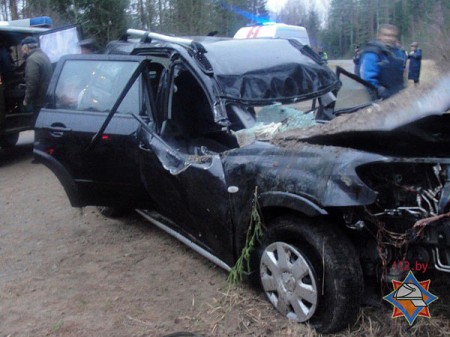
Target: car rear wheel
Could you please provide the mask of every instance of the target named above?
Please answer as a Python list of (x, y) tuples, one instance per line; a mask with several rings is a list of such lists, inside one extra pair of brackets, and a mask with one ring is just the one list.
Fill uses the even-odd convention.
[(317, 223), (295, 217), (280, 217), (271, 222), (261, 245), (256, 254), (256, 264), (258, 272), (259, 282), (267, 298), (280, 313), (289, 319), (299, 322), (309, 322), (319, 333), (330, 333), (339, 331), (351, 325), (356, 321), (360, 306), (360, 302), (363, 285), (363, 281), (361, 268), (356, 251), (347, 237), (331, 224)]
[(12, 148), (17, 144), (19, 137), (19, 133), (12, 133), (14, 134), (5, 135), (0, 137), (0, 148), (4, 148), (7, 149)]

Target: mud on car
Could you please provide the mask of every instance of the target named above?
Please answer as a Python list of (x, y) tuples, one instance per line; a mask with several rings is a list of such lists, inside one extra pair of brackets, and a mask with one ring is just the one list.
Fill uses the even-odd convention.
[[(370, 86), (342, 70), (335, 74), (307, 47), (295, 41), (272, 39), (237, 40), (206, 37), (184, 39), (137, 31), (128, 31), (140, 38), (111, 42), (105, 55), (66, 56), (59, 61), (49, 88), (47, 106), (41, 110), (36, 123), (35, 157), (50, 168), (59, 179), (74, 207), (90, 205), (105, 206), (116, 215), (128, 209), (136, 209), (144, 217), (226, 270), (230, 270), (241, 255), (255, 207), (263, 219), (262, 234), (253, 248), (248, 276), (261, 287), (267, 298), (282, 315), (299, 322), (309, 322), (320, 332), (339, 331), (354, 323), (359, 310), (365, 278), (389, 278), (392, 264), (400, 258), (427, 264), (439, 272), (450, 273), (450, 226), (448, 217), (450, 193), (450, 129), (448, 80), (431, 91), (427, 100), (391, 111), (381, 118), (372, 102), (374, 96)], [(363, 112), (348, 113), (367, 106)], [(323, 125), (320, 119), (333, 119)]]

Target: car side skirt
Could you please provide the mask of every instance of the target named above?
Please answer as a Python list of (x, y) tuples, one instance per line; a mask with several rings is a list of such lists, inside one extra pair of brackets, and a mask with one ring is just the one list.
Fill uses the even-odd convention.
[(136, 208), (136, 212), (155, 225), (159, 228), (183, 243), (213, 263), (217, 265), (227, 271), (231, 270), (230, 266), (218, 258), (195, 243), (186, 237), (172, 229), (166, 225), (162, 221), (162, 217), (159, 213), (152, 211), (137, 209)]

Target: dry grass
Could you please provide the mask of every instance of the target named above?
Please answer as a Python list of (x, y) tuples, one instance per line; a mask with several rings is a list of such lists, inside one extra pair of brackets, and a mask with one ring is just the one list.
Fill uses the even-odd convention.
[[(442, 74), (438, 69), (435, 64), (436, 63), (432, 60), (427, 59), (422, 61), (422, 66), (420, 78), (420, 82), (424, 84), (430, 84), (435, 83), (438, 78), (442, 76)], [(413, 85), (412, 81), (409, 81), (408, 85)]]
[[(270, 336), (288, 337), (292, 336), (313, 337), (321, 336), (314, 329), (305, 324), (299, 324), (287, 320), (279, 315), (265, 299), (262, 295), (245, 284), (240, 286), (231, 288), (226, 292), (220, 293), (196, 319), (201, 321), (200, 325), (209, 327), (208, 331), (202, 331), (207, 336), (253, 336), (257, 337)], [(450, 317), (445, 317), (441, 315), (434, 316), (432, 311), (432, 318), (417, 317), (415, 324), (411, 327), (404, 318), (391, 319), (392, 307), (387, 305), (379, 309), (367, 307), (362, 308), (355, 326), (336, 334), (327, 335), (333, 337), (374, 337), (381, 336), (404, 337), (418, 336), (441, 337), (450, 336)], [(439, 299), (447, 301), (444, 305), (448, 306), (448, 299)]]

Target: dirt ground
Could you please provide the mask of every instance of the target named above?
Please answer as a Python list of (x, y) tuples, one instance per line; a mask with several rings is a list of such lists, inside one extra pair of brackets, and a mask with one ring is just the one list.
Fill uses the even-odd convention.
[[(229, 289), (226, 282), (227, 273), (136, 215), (116, 220), (104, 218), (92, 206), (81, 210), (71, 207), (62, 187), (53, 174), (44, 166), (32, 163), (32, 132), (21, 134), (20, 144), (13, 150), (0, 150), (0, 337), (45, 336), (113, 336), (161, 336), (180, 331), (196, 332), (205, 336), (317, 336), (309, 326), (289, 322), (275, 312), (262, 296), (246, 285)], [(403, 319), (391, 319), (392, 307), (364, 308), (355, 327), (336, 336), (450, 336), (450, 306), (446, 291), (433, 288), (441, 298), (432, 306), (432, 319), (420, 318), (411, 330)]]

